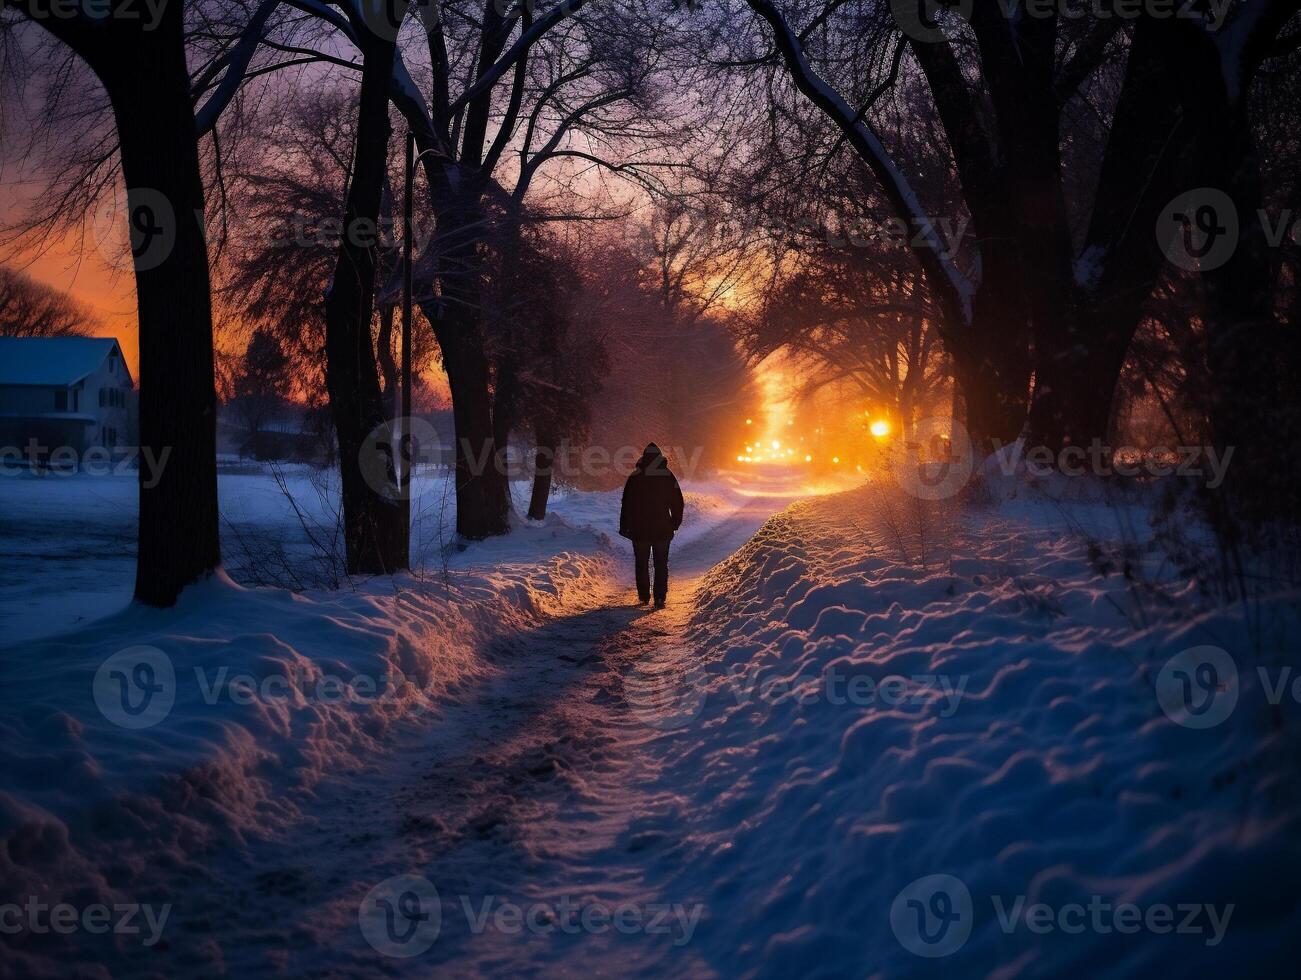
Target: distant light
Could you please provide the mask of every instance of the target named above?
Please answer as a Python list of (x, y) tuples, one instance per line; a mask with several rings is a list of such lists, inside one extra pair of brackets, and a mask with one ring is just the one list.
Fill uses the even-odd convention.
[(773, 440), (771, 443), (771, 448), (774, 450), (779, 450), (781, 445), (779, 440)]
[(743, 462), (745, 458), (744, 456), (740, 455), (739, 454), (736, 458), (737, 463), (738, 462)]
[(792, 419), (788, 419), (786, 423), (789, 427), (790, 426), (794, 424), (794, 420)]
[(888, 435), (890, 430), (889, 423), (882, 418), (872, 422), (870, 426), (870, 431), (873, 436), (878, 438), (882, 438)]
[(812, 456), (806, 454), (804, 458), (805, 462), (811, 462), (812, 460)]
[(832, 461), (832, 462), (837, 464), (840, 462), (840, 458), (837, 456), (833, 456)]
[(748, 417), (745, 421), (746, 426), (747, 425), (751, 425), (752, 423), (752, 419)]

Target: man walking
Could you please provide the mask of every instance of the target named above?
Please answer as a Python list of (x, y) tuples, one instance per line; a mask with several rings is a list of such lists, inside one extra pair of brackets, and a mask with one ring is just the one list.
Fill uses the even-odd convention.
[(669, 469), (667, 460), (656, 444), (650, 443), (625, 484), (620, 515), (620, 535), (632, 539), (637, 589), (640, 603), (644, 605), (652, 599), (648, 560), (654, 555), (654, 599), (656, 608), (662, 608), (667, 598), (669, 545), (674, 533), (682, 525), (684, 501), (677, 479)]

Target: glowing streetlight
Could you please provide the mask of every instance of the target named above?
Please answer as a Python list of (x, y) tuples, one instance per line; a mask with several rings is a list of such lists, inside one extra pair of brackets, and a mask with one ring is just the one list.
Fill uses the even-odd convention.
[(890, 428), (889, 423), (883, 419), (878, 419), (871, 423), (869, 429), (872, 435), (877, 438), (883, 438), (889, 434)]

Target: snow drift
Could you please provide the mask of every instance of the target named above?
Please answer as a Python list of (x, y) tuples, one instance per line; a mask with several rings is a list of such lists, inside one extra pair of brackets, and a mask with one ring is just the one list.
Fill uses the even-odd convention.
[[(1191, 596), (1161, 611), (1143, 607), (1122, 574), (1098, 574), (1084, 536), (1064, 529), (1060, 504), (1021, 502), (992, 509), (944, 510), (871, 488), (797, 506), (771, 520), (740, 552), (714, 569), (702, 590), (690, 637), (701, 669), (668, 700), (664, 784), (688, 800), (665, 830), (679, 842), (656, 865), (665, 892), (709, 907), (695, 944), (720, 974), (749, 976), (1076, 975), (1085, 970), (1120, 976), (1153, 970), (1197, 976), (1283, 965), (1301, 918), (1294, 881), (1301, 870), (1301, 806), (1296, 787), (1299, 713), (1286, 660), (1297, 625), (1296, 595), (1282, 595), (1252, 608), (1254, 643), (1240, 610), (1190, 614)], [(1236, 665), (1236, 708), (1215, 726), (1198, 729), (1162, 709), (1161, 670), (1176, 653), (1221, 647)], [(1097, 526), (1109, 518), (1083, 504), (1071, 519)]]
[(47, 900), (111, 901), (148, 864), (182, 864), (209, 847), (282, 828), (296, 814), (295, 798), (332, 768), (357, 764), (378, 749), (395, 724), (436, 723), (439, 712), (473, 695), (475, 686), (506, 669), (492, 659), (490, 639), (537, 622), (573, 588), (582, 589), (603, 572), (609, 555), (603, 537), (556, 520), (517, 529), (507, 543), (483, 545), (475, 555), (481, 564), (449, 574), (375, 579), (358, 591), (299, 595), (280, 589), (245, 589), (223, 575), (188, 589), (174, 610), (128, 609), (77, 632), (4, 650), (0, 711), (0, 879), (8, 896), (37, 894)]

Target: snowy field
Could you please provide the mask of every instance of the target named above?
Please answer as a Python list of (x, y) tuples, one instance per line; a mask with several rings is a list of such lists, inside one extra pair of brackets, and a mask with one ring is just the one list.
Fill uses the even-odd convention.
[[(25, 642), (86, 624), (128, 604), (133, 588), (137, 490), (135, 473), (98, 476), (53, 473), (43, 476), (6, 474), (0, 481), (0, 646)], [(350, 587), (341, 569), (337, 480), (335, 473), (297, 465), (269, 468), (256, 464), (228, 464), (219, 473), (222, 548), (228, 574), (244, 585), (276, 585), (294, 590)], [(412, 537), (413, 559), (422, 577), (437, 576), (471, 562), (485, 564), (574, 547), (590, 552), (601, 535), (617, 532), (618, 493), (554, 492), (550, 510), (559, 520), (544, 528), (533, 527), (504, 546), (482, 546), (468, 559), (453, 549), (454, 503), (445, 471), (422, 472), (414, 482)], [(721, 488), (706, 484), (694, 491), (693, 510), (698, 519), (728, 505), (717, 493)], [(518, 511), (526, 511), (530, 482), (511, 485)], [(570, 526), (592, 532), (557, 545)]]
[[(1176, 601), (1163, 609), (1144, 598), (1123, 574), (1099, 575), (1089, 554), (1093, 534), (1115, 543), (1145, 523), (1145, 511), (1021, 492), (985, 508), (925, 512), (873, 487), (797, 506), (769, 522), (745, 548), (709, 574), (687, 635), (699, 658), (689, 723), (664, 742), (662, 779), (688, 799), (710, 801), (676, 813), (674, 854), (655, 869), (664, 890), (701, 895), (711, 912), (696, 941), (719, 970), (757, 976), (1194, 976), (1269, 975), (1291, 962), (1301, 921), (1301, 796), (1298, 792), (1297, 595), (1286, 592), (1242, 610), (1197, 613), (1181, 582), (1167, 582)], [(1174, 679), (1185, 665), (1195, 685), (1218, 649), (1228, 655), (1206, 714), (1186, 713)]]
[[(808, 498), (792, 480), (729, 477), (686, 487), (689, 520), (675, 544), (670, 608), (652, 614), (631, 605), (625, 543), (613, 537), (618, 494), (562, 494), (549, 521), (458, 553), (448, 549), (443, 487), (430, 480), (416, 509), (420, 569), (411, 576), (296, 591), (251, 581), (314, 574), (307, 539), (332, 523), (330, 498), (301, 470), (285, 477), (305, 520), (266, 473), (224, 473), (221, 486), (229, 575), (190, 591), (175, 611), (116, 610), (130, 593), (132, 487), (77, 478), (3, 481), (3, 604), (7, 635), (0, 700), (0, 878), (7, 892), (73, 905), (143, 903), (155, 916), (152, 934), (9, 935), (0, 975), (473, 976), (790, 977), (1264, 975), (1289, 962), (1301, 916), (1294, 884), (1301, 872), (1295, 593), (1266, 596), (1243, 608), (1208, 611), (1159, 555), (1144, 551), (1138, 569), (1106, 565), (1107, 550), (1143, 541), (1151, 509), (1143, 497), (1111, 502), (1081, 483), (1035, 490), (992, 474), (975, 500), (922, 505), (887, 482)], [(158, 699), (133, 716), (113, 683), (157, 687)]]

